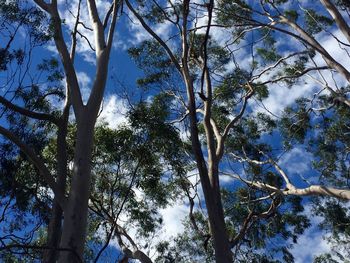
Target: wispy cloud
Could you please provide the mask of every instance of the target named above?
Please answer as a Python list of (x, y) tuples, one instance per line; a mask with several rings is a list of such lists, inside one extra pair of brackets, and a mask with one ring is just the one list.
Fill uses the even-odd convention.
[(295, 263), (299, 263), (312, 262), (314, 257), (322, 254), (331, 252), (331, 245), (327, 242), (325, 233), (321, 231), (318, 226), (322, 219), (316, 216), (312, 216), (313, 212), (311, 210), (311, 206), (309, 205), (305, 207), (305, 214), (310, 218), (311, 215), (311, 227), (308, 228), (303, 235), (298, 238), (298, 242), (292, 247), (291, 252), (295, 259)]
[(102, 111), (98, 119), (98, 123), (106, 122), (110, 128), (115, 129), (116, 129), (122, 124), (128, 123), (127, 122), (126, 116), (127, 110), (126, 102), (119, 98), (115, 95), (110, 95), (112, 96), (107, 97), (102, 106)]

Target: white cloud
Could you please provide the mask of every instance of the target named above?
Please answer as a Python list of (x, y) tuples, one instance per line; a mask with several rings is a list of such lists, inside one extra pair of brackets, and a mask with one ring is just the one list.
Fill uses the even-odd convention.
[(321, 254), (327, 253), (331, 252), (331, 245), (327, 242), (326, 237), (327, 237), (324, 232), (320, 230), (318, 226), (322, 219), (322, 217), (312, 216), (311, 206), (307, 205), (304, 214), (311, 218), (311, 226), (298, 238), (298, 242), (292, 247), (291, 252), (295, 259), (295, 263), (299, 263), (312, 262), (313, 258)]
[[(127, 40), (130, 44), (135, 45), (136, 45), (146, 40), (148, 40), (152, 38), (151, 36), (143, 27), (138, 21), (136, 17), (130, 12), (129, 13), (130, 18), (131, 17), (132, 21), (129, 20), (127, 25), (130, 32), (131, 38)], [(172, 32), (172, 25), (170, 22), (166, 21), (165, 22), (157, 24), (156, 26), (151, 29), (163, 40), (163, 41), (167, 43), (170, 37), (170, 33)]]
[(77, 77), (80, 88), (82, 95), (82, 96), (84, 103), (86, 103), (89, 97), (91, 89), (90, 90), (90, 85), (92, 81), (90, 77), (90, 76), (86, 75), (88, 74), (84, 72), (77, 72)]
[(184, 227), (182, 223), (188, 214), (189, 212), (189, 208), (187, 204), (185, 203), (179, 202), (160, 210), (160, 212), (161, 216), (162, 214), (164, 227), (161, 236), (161, 240), (166, 240), (172, 237), (174, 237), (178, 234), (184, 231)]
[(112, 96), (107, 97), (105, 101), (103, 102), (102, 111), (98, 119), (98, 123), (106, 122), (110, 128), (114, 129), (118, 128), (121, 124), (126, 123), (126, 115), (127, 111), (126, 102), (119, 98), (115, 95), (110, 95)]
[(313, 84), (309, 83), (303, 83), (291, 88), (287, 87), (287, 85), (281, 84), (273, 84), (269, 85), (269, 97), (265, 99), (261, 102), (256, 102), (252, 103), (252, 108), (254, 112), (262, 112), (266, 113), (265, 107), (270, 112), (275, 115), (280, 116), (285, 107), (292, 105), (296, 99), (303, 97), (309, 97), (315, 93), (316, 88)]
[(279, 161), (279, 165), (283, 168), (284, 168), (286, 172), (292, 175), (299, 174), (304, 174), (310, 171), (311, 166), (311, 162), (313, 158), (313, 156), (304, 149), (299, 147), (295, 147), (290, 151), (286, 153), (285, 153)]

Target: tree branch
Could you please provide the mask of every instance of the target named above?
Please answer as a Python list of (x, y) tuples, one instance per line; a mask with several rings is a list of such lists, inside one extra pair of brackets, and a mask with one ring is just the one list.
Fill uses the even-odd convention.
[(148, 33), (155, 39), (156, 39), (159, 44), (164, 48), (171, 60), (174, 64), (178, 71), (182, 74), (181, 66), (173, 53), (170, 49), (168, 45), (149, 27), (145, 21), (138, 13), (133, 7), (130, 3), (129, 0), (125, 0), (126, 5), (127, 5), (130, 10), (140, 22), (141, 24)]
[(90, 16), (92, 21), (94, 33), (95, 33), (96, 53), (97, 57), (99, 55), (99, 51), (100, 53), (106, 46), (104, 34), (104, 29), (101, 21), (99, 17), (96, 5), (95, 0), (89, 0), (87, 1), (88, 5), (88, 8)]
[(322, 3), (329, 13), (331, 15), (341, 31), (348, 41), (350, 45), (350, 28), (345, 20), (341, 14), (335, 6), (330, 0), (320, 0), (321, 4)]
[(324, 49), (320, 43), (316, 41), (317, 40), (305, 31), (297, 24), (284, 16), (280, 16), (280, 18), (279, 22), (288, 25), (300, 34), (302, 41), (307, 43), (309, 45), (316, 49), (324, 59), (328, 66), (336, 70), (345, 77), (348, 82), (350, 82), (350, 73), (344, 66), (339, 63)]
[(67, 84), (68, 94), (71, 98), (71, 100), (76, 117), (79, 118), (81, 111), (83, 107), (83, 103), (78, 81), (73, 63), (71, 57), (64, 40), (61, 24), (61, 19), (58, 12), (57, 5), (54, 0), (50, 7), (48, 11), (47, 11), (51, 16), (54, 29), (54, 39), (56, 47), (61, 59), (65, 73), (66, 77)]
[[(153, 263), (151, 259), (143, 252), (137, 248), (135, 243), (122, 227), (121, 228), (118, 224), (117, 226), (116, 235), (117, 236), (118, 244), (120, 245), (121, 249), (125, 255), (129, 258), (136, 259), (140, 261), (142, 263)], [(122, 239), (122, 235), (126, 237), (135, 249), (133, 251), (126, 246)]]
[(66, 198), (64, 195), (63, 191), (58, 186), (54, 178), (51, 174), (49, 170), (47, 168), (45, 164), (37, 155), (32, 148), (31, 148), (17, 137), (12, 132), (1, 126), (0, 127), (0, 133), (20, 148), (20, 149), (28, 158), (32, 163), (39, 171), (41, 175), (52, 190), (57, 198), (62, 208), (64, 209), (66, 204)]
[(220, 158), (221, 158), (223, 154), (224, 150), (224, 145), (226, 138), (228, 135), (231, 129), (243, 115), (247, 106), (248, 101), (250, 97), (254, 94), (254, 90), (252, 89), (251, 85), (247, 83), (247, 85), (249, 89), (248, 93), (244, 96), (243, 103), (243, 104), (240, 111), (227, 125), (224, 130), (222, 137), (218, 142), (216, 153), (219, 159)]
[(4, 105), (6, 107), (14, 111), (31, 118), (48, 121), (57, 125), (59, 125), (59, 123), (58, 119), (54, 116), (49, 114), (43, 113), (34, 112), (21, 107), (14, 104), (2, 96), (0, 96), (0, 103)]
[(51, 5), (42, 0), (34, 0), (35, 3), (41, 8), (48, 13), (50, 13), (51, 10), (50, 9)]

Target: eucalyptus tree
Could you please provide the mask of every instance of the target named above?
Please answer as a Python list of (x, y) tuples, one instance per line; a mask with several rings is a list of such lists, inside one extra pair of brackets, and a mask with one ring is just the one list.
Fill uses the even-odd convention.
[[(65, 86), (63, 91), (64, 101), (62, 108), (48, 112), (38, 112), (38, 108), (27, 108), (27, 105), (8, 97), (10, 92), (5, 92), (1, 98), (1, 103), (9, 110), (24, 117), (54, 125), (57, 132), (57, 150), (56, 154), (57, 166), (54, 170), (48, 169), (45, 159), (41, 157), (41, 153), (31, 146), (31, 142), (20, 137), (9, 125), (3, 124), (0, 129), (2, 135), (17, 146), (27, 157), (37, 170), (53, 192), (54, 196), (54, 207), (49, 229), (51, 239), (48, 244), (53, 252), (60, 246), (59, 262), (76, 262), (82, 259), (86, 235), (88, 206), (88, 202), (91, 190), (91, 157), (95, 124), (104, 94), (108, 70), (108, 64), (112, 46), (119, 5), (119, 1), (110, 1), (110, 7), (105, 14), (100, 14), (95, 1), (89, 1), (85, 3), (79, 1), (74, 14), (75, 20), (71, 34), (70, 51), (68, 47), (68, 40), (57, 1), (46, 2), (41, 0), (37, 0), (32, 3), (28, 3), (13, 1), (2, 1), (2, 7), (14, 8), (23, 5), (40, 8), (47, 14), (47, 24), (39, 24), (39, 20), (35, 21), (42, 31), (46, 29), (52, 38), (60, 58), (64, 74)], [(80, 41), (77, 37), (81, 27), (86, 26), (81, 20), (81, 14), (83, 6), (87, 7), (90, 17), (90, 22), (94, 36), (93, 48), (95, 52), (96, 71), (90, 95), (86, 104), (84, 104), (74, 61), (77, 55), (77, 46)], [(68, 118), (72, 107), (76, 124), (76, 142), (74, 146), (73, 174), (67, 188), (67, 172), (68, 166), (66, 141)], [(25, 16), (25, 13), (15, 14), (10, 9), (10, 15), (17, 24), (9, 26), (13, 33), (8, 35), (8, 43), (11, 44), (17, 32), (24, 22), (31, 23), (31, 18)], [(45, 86), (37, 87), (44, 98), (50, 94)], [(31, 79), (28, 66), (25, 77), (21, 77), (24, 82)], [(9, 50), (5, 47), (2, 51), (6, 58), (11, 58)], [(43, 260), (53, 262), (52, 254)], [(63, 225), (61, 229), (62, 211), (64, 215)], [(105, 20), (101, 20), (100, 15), (105, 15)], [(18, 76), (12, 75), (12, 80)], [(17, 19), (21, 14), (23, 18)], [(45, 17), (41, 11), (41, 17)], [(8, 86), (10, 91), (13, 87)], [(22, 70), (18, 74), (23, 74)]]
[[(115, 236), (123, 254), (122, 263), (132, 258), (144, 262), (186, 262), (190, 261), (245, 262), (277, 261), (293, 262), (293, 256), (289, 250), (289, 241), (295, 242), (309, 225), (309, 219), (304, 215), (300, 196), (321, 195), (350, 199), (346, 180), (348, 139), (347, 108), (347, 89), (332, 88), (329, 83), (323, 83), (329, 93), (324, 96), (319, 92), (314, 100), (299, 100), (286, 110), (281, 121), (253, 111), (256, 104), (261, 104), (275, 84), (300, 85), (300, 77), (312, 72), (325, 72), (331, 68), (346, 78), (346, 68), (336, 61), (316, 40), (320, 31), (332, 23), (331, 19), (318, 10), (286, 9), (286, 1), (262, 1), (250, 6), (243, 1), (124, 1), (125, 5), (151, 38), (128, 51), (146, 75), (137, 84), (146, 90), (150, 89), (151, 100), (133, 107), (128, 116), (129, 124), (117, 131), (95, 126), (105, 88), (114, 30), (120, 3), (113, 0), (102, 19), (96, 1), (77, 1), (76, 11), (68, 10), (75, 20), (68, 31), (58, 1), (34, 0), (35, 4), (44, 11), (46, 15), (29, 2), (1, 1), (1, 17), (6, 25), (3, 32), (9, 43), (0, 50), (2, 58), (0, 69), (7, 74), (6, 92), (0, 97), (4, 109), (0, 132), (7, 140), (2, 144), (1, 185), (4, 192), (5, 214), (15, 198), (18, 207), (37, 209), (40, 218), (46, 222), (50, 218), (47, 245), (31, 244), (32, 239), (18, 241), (27, 245), (26, 250), (41, 247), (45, 252), (43, 262), (79, 262), (83, 260), (98, 260)], [(297, 143), (307, 143), (318, 162), (322, 185), (299, 186), (280, 166), (277, 158), (281, 152), (291, 149)], [(156, 259), (149, 255), (151, 241), (142, 246), (141, 238), (150, 241), (162, 221), (156, 210), (183, 195), (189, 200), (189, 215), (185, 225), (186, 231), (174, 240), (162, 240), (156, 247)], [(34, 77), (30, 72), (31, 57), (13, 46), (21, 28), (28, 28), (32, 48), (53, 38), (61, 62), (51, 58), (40, 63)], [(90, 96), (84, 105), (75, 61), (79, 54), (79, 41), (86, 41), (95, 53), (96, 73)], [(339, 241), (343, 242), (348, 223), (347, 211), (330, 200), (316, 211), (326, 219), (323, 226), (331, 229)], [(347, 29), (340, 17), (349, 10), (345, 0), (333, 5), (328, 1), (322, 1), (341, 28)], [(102, 241), (89, 239), (99, 229), (105, 230), (105, 242), (99, 252), (91, 257), (92, 245)], [(277, 126), (284, 139), (284, 148), (276, 154), (275, 143), (266, 141), (267, 135), (274, 140)], [(302, 42), (283, 51), (279, 45), (280, 34)], [(200, 182), (190, 175), (185, 176), (189, 156), (195, 163), (194, 173), (199, 175)], [(94, 32), (94, 44), (81, 31)], [(322, 54), (326, 65), (318, 64), (316, 53)], [(47, 214), (52, 194), (54, 198), (51, 217)], [(203, 189), (205, 206), (202, 201), (198, 188), (199, 182)], [(14, 244), (6, 244), (4, 238), (0, 242), (13, 252)], [(136, 239), (128, 233), (133, 228), (138, 230)], [(129, 222), (121, 225), (123, 212)], [(326, 118), (310, 118), (311, 112)], [(228, 178), (234, 179), (235, 184), (223, 182)], [(259, 249), (271, 250), (260, 256)], [(310, 136), (310, 127), (319, 131)], [(11, 230), (19, 229), (19, 224), (13, 224)], [(68, 42), (69, 30), (71, 34), (70, 52)], [(295, 24), (300, 15), (302, 25)], [(158, 30), (160, 25), (166, 27), (166, 31)], [(89, 19), (85, 21), (85, 12), (89, 12)], [(290, 27), (300, 33), (289, 32)], [(333, 8), (344, 8), (339, 13)], [(24, 4), (30, 8), (21, 11)], [(337, 102), (345, 102), (340, 108)], [(143, 197), (137, 196), (140, 189)]]
[[(349, 200), (350, 192), (346, 185), (335, 184), (338, 188), (327, 185), (312, 184), (301, 188), (280, 166), (277, 159), (278, 155), (272, 152), (272, 146), (261, 141), (262, 133), (273, 130), (277, 122), (266, 115), (253, 113), (254, 103), (267, 97), (269, 93), (269, 86), (278, 83), (286, 83), (291, 86), (298, 85), (299, 78), (311, 72), (320, 72), (332, 69), (346, 77), (346, 69), (339, 63), (314, 39), (292, 21), (298, 17), (293, 8), (280, 12), (277, 5), (287, 8), (287, 1), (263, 1), (250, 5), (244, 1), (163, 1), (137, 1), (138, 8), (133, 1), (124, 1), (130, 11), (148, 33), (152, 40), (146, 40), (138, 47), (130, 49), (130, 53), (147, 75), (137, 83), (144, 88), (154, 88), (174, 98), (178, 113), (180, 111), (179, 121), (188, 121), (190, 142), (204, 196), (209, 227), (197, 233), (206, 244), (212, 239), (216, 262), (233, 262), (232, 249), (243, 242), (245, 236), (256, 222), (273, 217), (289, 195), (300, 196), (311, 196), (315, 195), (328, 196)], [(248, 186), (248, 191), (244, 194), (249, 211), (236, 231), (232, 235), (230, 222), (226, 220), (230, 212), (223, 205), (223, 190), (219, 179), (225, 175), (233, 178)], [(309, 10), (302, 21), (314, 35), (331, 23), (332, 19), (314, 10)], [(278, 48), (281, 35), (288, 38), (293, 37), (302, 42), (300, 51), (295, 49), (299, 47)], [(248, 167), (243, 174), (227, 172), (227, 159), (237, 163), (244, 163)], [(287, 113), (281, 124), (288, 128), (296, 126), (294, 134), (302, 133), (301, 127), (306, 131), (305, 122), (298, 122), (286, 124), (290, 119)], [(348, 101), (342, 93), (325, 84), (336, 100)], [(315, 52), (320, 52), (327, 65), (312, 64), (315, 60)], [(198, 230), (193, 213), (189, 216), (194, 229)], [(295, 116), (305, 116), (311, 111), (308, 107)], [(253, 204), (265, 202), (269, 199), (269, 206), (263, 208)], [(168, 26), (166, 34), (157, 28), (160, 24)], [(298, 32), (301, 36), (287, 30), (288, 25)], [(193, 198), (190, 197), (191, 211), (193, 212)], [(300, 234), (307, 225), (300, 228)], [(278, 37), (272, 34), (279, 32)]]
[[(1, 71), (2, 83), (1, 110), (2, 134), (7, 134), (19, 143), (21, 139), (30, 143), (32, 150), (40, 152), (47, 142), (47, 134), (52, 132), (52, 118), (47, 113), (54, 110), (48, 102), (47, 97), (54, 94), (59, 98), (63, 97), (59, 82), (63, 79), (58, 69), (56, 61), (48, 60), (41, 63), (36, 73), (32, 75), (30, 81), (27, 81), (28, 72), (32, 59), (32, 55), (36, 48), (45, 45), (50, 38), (49, 30), (45, 27), (49, 22), (41, 11), (29, 5), (20, 5), (14, 2), (1, 1), (1, 32), (4, 45), (1, 49)], [(1, 177), (2, 215), (1, 220), (2, 226), (1, 248), (7, 247), (9, 240), (15, 243), (26, 243), (30, 242), (32, 234), (36, 231), (44, 219), (48, 217), (47, 205), (40, 189), (40, 185), (46, 185), (42, 178), (38, 177), (38, 173), (12, 143), (7, 140), (1, 141)], [(15, 235), (24, 226), (31, 225), (28, 210), (39, 216), (39, 223), (24, 231), (23, 235)], [(40, 74), (46, 77), (48, 87), (44, 93), (39, 87), (37, 81)], [(11, 222), (11, 209), (17, 214), (17, 224)], [(21, 38), (23, 45), (18, 45), (17, 40), (21, 35), (26, 37)], [(18, 106), (12, 101), (20, 101), (25, 107)], [(33, 118), (39, 118), (38, 122), (33, 122)], [(42, 113), (34, 112), (40, 109)]]
[[(348, 58), (349, 54), (349, 5), (347, 1), (334, 1), (323, 0), (310, 2), (288, 1), (263, 1), (250, 6), (247, 1), (220, 1), (218, 6), (222, 24), (228, 26), (235, 24), (239, 25), (246, 24), (241, 30), (246, 32), (264, 30), (264, 37), (270, 41), (270, 47), (257, 50), (257, 54), (263, 58), (264, 64), (268, 59), (271, 67), (277, 68), (270, 76), (269, 83), (283, 79), (289, 85), (298, 88), (308, 84), (310, 91), (306, 90), (309, 95), (299, 99), (294, 105), (287, 108), (284, 112), (280, 123), (286, 149), (292, 149), (294, 145), (302, 145), (305, 150), (312, 154), (314, 159), (312, 167), (318, 176), (318, 186), (308, 182), (304, 194), (314, 194), (328, 196), (328, 199), (315, 199), (314, 208), (318, 215), (325, 216), (320, 227), (328, 229), (332, 233), (330, 240), (339, 251), (349, 239), (347, 224), (349, 213), (346, 203), (341, 200), (348, 200), (348, 192), (349, 186), (347, 181), (349, 168), (348, 149), (348, 144), (349, 70)], [(243, 17), (240, 12), (235, 12), (241, 8), (252, 15)], [(339, 187), (341, 191), (332, 192), (331, 185)], [(339, 260), (343, 260), (340, 253), (334, 253)], [(283, 48), (277, 46), (282, 38)], [(347, 255), (346, 245), (342, 255)], [(244, 158), (237, 158), (249, 162), (249, 158)], [(296, 74), (298, 80), (294, 79), (292, 74)]]

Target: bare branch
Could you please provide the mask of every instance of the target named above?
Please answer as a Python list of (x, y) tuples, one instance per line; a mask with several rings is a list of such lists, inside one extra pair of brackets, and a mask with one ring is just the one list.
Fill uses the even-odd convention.
[(274, 63), (273, 65), (269, 66), (261, 71), (261, 72), (253, 77), (252, 77), (250, 81), (253, 81), (260, 78), (262, 75), (271, 70), (275, 68), (283, 62), (288, 59), (294, 56), (300, 55), (302, 54), (306, 54), (307, 52), (308, 51), (303, 51), (301, 52), (295, 52), (286, 56), (281, 58)]
[(299, 25), (292, 21), (288, 19), (284, 16), (280, 16), (280, 22), (288, 25), (301, 35), (301, 39), (304, 43), (305, 42), (318, 51), (325, 61), (329, 67), (330, 67), (336, 70), (345, 77), (348, 82), (350, 82), (350, 72), (342, 65), (335, 60), (322, 46), (319, 42), (317, 42), (315, 38), (314, 38), (300, 27)]
[(341, 31), (348, 41), (350, 45), (350, 28), (345, 20), (341, 14), (335, 6), (330, 0), (320, 0), (320, 1), (324, 6), (333, 18), (336, 23)]
[(87, 1), (88, 5), (89, 13), (92, 21), (94, 33), (95, 33), (96, 53), (98, 56), (98, 53), (102, 51), (105, 47), (106, 46), (104, 34), (104, 29), (98, 14), (98, 11), (96, 5), (95, 0), (89, 0)]
[(306, 69), (302, 71), (297, 71), (296, 74), (288, 76), (282, 76), (278, 78), (265, 81), (266, 82), (259, 83), (259, 85), (265, 85), (269, 83), (274, 83), (285, 80), (292, 79), (296, 79), (301, 77), (308, 73), (308, 72), (313, 71), (327, 70), (331, 68), (327, 66), (321, 66), (319, 67), (311, 67)]
[[(222, 137), (221, 135), (218, 127), (215, 120), (212, 118), (210, 118), (210, 122), (214, 131), (214, 133), (216, 137), (217, 141), (219, 141)], [(205, 111), (201, 109), (197, 109), (197, 113), (198, 112), (202, 114), (205, 115)]]
[(112, 3), (109, 9), (110, 10), (108, 10), (103, 22), (103, 28), (106, 29), (107, 27), (108, 22), (110, 15), (111, 15), (114, 8), (114, 3)]
[(247, 83), (247, 86), (249, 90), (247, 94), (245, 95), (243, 100), (243, 104), (240, 111), (229, 123), (225, 128), (221, 139), (218, 142), (216, 153), (219, 159), (220, 158), (221, 158), (223, 154), (224, 150), (224, 145), (226, 138), (228, 135), (232, 127), (233, 128), (235, 124), (236, 126), (237, 121), (240, 120), (244, 113), (247, 106), (248, 101), (250, 97), (254, 94), (254, 90), (253, 89), (249, 83)]
[(74, 27), (72, 34), (72, 42), (70, 55), (72, 62), (73, 64), (74, 62), (75, 54), (77, 41), (76, 36), (76, 35), (78, 32), (77, 28), (78, 28), (80, 16), (81, 2), (81, 0), (79, 0), (78, 5), (78, 7), (76, 19)]
[[(118, 244), (120, 245), (121, 249), (125, 255), (129, 258), (136, 259), (140, 261), (142, 263), (153, 263), (152, 261), (145, 253), (138, 249), (135, 243), (132, 239), (126, 232), (123, 228), (118, 225), (117, 224), (116, 237), (117, 235)], [(132, 245), (134, 248), (134, 250), (133, 251), (125, 245), (125, 244), (122, 239), (122, 236), (125, 236)]]
[(271, 192), (275, 192), (275, 193), (284, 195), (307, 196), (311, 196), (315, 195), (320, 196), (327, 196), (345, 200), (350, 200), (350, 189), (342, 189), (330, 187), (319, 185), (312, 185), (308, 187), (304, 188), (298, 188), (294, 186), (290, 188), (280, 189), (276, 187), (266, 183), (258, 181), (252, 181), (245, 179), (238, 175), (221, 172), (223, 174), (239, 180), (247, 184), (248, 186)]
[(81, 95), (75, 69), (69, 52), (68, 51), (63, 35), (61, 23), (61, 19), (58, 12), (57, 6), (54, 1), (50, 8), (49, 13), (51, 16), (54, 29), (54, 39), (57, 50), (59, 52), (65, 73), (66, 77), (67, 84), (68, 94), (71, 99), (74, 111), (77, 118), (79, 118), (81, 110), (82, 110), (83, 106), (82, 96)]
[(90, 42), (90, 40), (84, 35), (79, 31), (77, 29), (76, 33), (78, 33), (81, 38), (85, 39), (89, 46), (92, 51), (96, 51), (96, 50), (92, 45)]
[(107, 39), (107, 49), (109, 53), (111, 48), (112, 47), (112, 43), (115, 29), (117, 17), (117, 13), (119, 8), (119, 0), (114, 0), (113, 7), (112, 19), (108, 34)]

